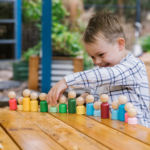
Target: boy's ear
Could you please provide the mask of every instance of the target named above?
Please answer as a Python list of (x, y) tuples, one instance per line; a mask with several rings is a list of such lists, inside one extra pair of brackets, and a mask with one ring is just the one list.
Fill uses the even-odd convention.
[(123, 38), (119, 38), (117, 41), (119, 49), (119, 50), (123, 50), (125, 46), (125, 40)]

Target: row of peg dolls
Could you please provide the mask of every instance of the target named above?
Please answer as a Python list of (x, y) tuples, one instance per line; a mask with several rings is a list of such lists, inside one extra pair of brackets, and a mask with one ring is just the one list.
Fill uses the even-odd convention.
[[(94, 116), (101, 116), (101, 118), (106, 119), (104, 118), (109, 118), (109, 106), (108, 102), (109, 98), (107, 94), (103, 94), (100, 96), (101, 104), (98, 101), (94, 103), (94, 96), (89, 94), (86, 98), (86, 110), (84, 105), (84, 100), (81, 96), (76, 99), (76, 94), (73, 90), (68, 93), (68, 99), (69, 97), (68, 104), (68, 113), (87, 114), (85, 115)], [(124, 96), (120, 96), (118, 100), (119, 101), (116, 101), (112, 102), (112, 109), (113, 107), (111, 118), (114, 120), (118, 120), (127, 122), (130, 124), (137, 124), (137, 118), (135, 118), (137, 112), (132, 103), (127, 103), (127, 98)], [(17, 110), (15, 109), (26, 111), (34, 111), (32, 112), (38, 111), (38, 102), (37, 100), (38, 96), (35, 92), (33, 93), (29, 93), (31, 92), (27, 89), (23, 91), (23, 96), (25, 97), (20, 97), (18, 100), (19, 105), (17, 107), (17, 102), (15, 98), (16, 94), (13, 92), (9, 92), (8, 97), (10, 98), (9, 102), (10, 110)], [(39, 96), (40, 102), (40, 111), (43, 112), (48, 112), (48, 105), (46, 99), (47, 95), (45, 93), (41, 93)], [(67, 107), (66, 102), (67, 100), (65, 96), (61, 96), (59, 99), (59, 113), (67, 113)], [(49, 112), (58, 112), (57, 108), (56, 106), (52, 106), (49, 108)], [(77, 104), (78, 106), (75, 105)]]
[[(8, 97), (10, 98), (9, 103), (10, 110), (17, 110), (15, 109), (26, 111), (30, 111), (34, 112), (38, 111), (38, 104), (37, 97), (38, 99), (38, 94), (34, 92), (32, 93), (29, 92), (31, 91), (27, 89), (23, 91), (23, 96), (25, 97), (19, 97), (18, 100), (18, 104), (20, 105), (17, 105), (17, 100), (15, 99), (16, 95), (16, 93), (12, 91), (8, 93)], [(47, 112), (48, 110), (48, 105), (46, 100), (47, 96), (45, 93), (41, 93), (39, 96), (40, 101), (41, 99), (40, 104), (40, 111), (43, 112)]]
[[(127, 97), (122, 95), (122, 96), (119, 97), (118, 101), (113, 101), (111, 105), (113, 109), (111, 115), (111, 119), (116, 120), (124, 121), (128, 123), (129, 124), (137, 124), (137, 118), (135, 117), (137, 114), (137, 112), (132, 103), (127, 102)], [(109, 112), (109, 105), (108, 100), (109, 102), (109, 96), (106, 94), (102, 94), (100, 97), (100, 99), (102, 103), (98, 102), (93, 103), (94, 101), (94, 97), (92, 95), (88, 95), (86, 98), (86, 115), (102, 116), (100, 117), (104, 119), (110, 118), (109, 117), (110, 113)], [(78, 103), (77, 110), (77, 114), (84, 114), (79, 111), (81, 108), (79, 101), (83, 100), (82, 99), (80, 96), (78, 99), (77, 97), (77, 105)], [(83, 104), (82, 107), (83, 109)]]
[(128, 103), (130, 102), (127, 103), (127, 99), (125, 96), (120, 96), (118, 100), (119, 101), (113, 101), (111, 105), (113, 109), (112, 111), (111, 118), (114, 120), (118, 120), (127, 122), (129, 124), (137, 124), (137, 118), (135, 117), (137, 114), (137, 112), (132, 103)]
[[(110, 113), (109, 112), (109, 105), (108, 100), (109, 102), (109, 96), (106, 94), (102, 94), (100, 97), (100, 99), (102, 103), (100, 105), (100, 102), (94, 102), (94, 96), (92, 95), (88, 95), (86, 98), (86, 113), (85, 110), (85, 106), (83, 105), (84, 101), (85, 100), (81, 97), (78, 97), (76, 100), (76, 102), (78, 106), (76, 108), (76, 104), (71, 103), (71, 102), (74, 98), (75, 101), (75, 96), (76, 96), (74, 91), (70, 91), (68, 95), (69, 99), (70, 98), (68, 102), (68, 112), (70, 113), (85, 114), (91, 116), (101, 116), (101, 118), (105, 119), (109, 118)], [(127, 103), (127, 97), (122, 95), (122, 96), (119, 97), (118, 101), (116, 101), (112, 102), (111, 107), (112, 105), (113, 111), (112, 109), (111, 119), (116, 120), (124, 121), (128, 123), (129, 124), (137, 124), (137, 118), (135, 117), (137, 114), (137, 112), (132, 103)], [(74, 106), (74, 110), (73, 108)]]

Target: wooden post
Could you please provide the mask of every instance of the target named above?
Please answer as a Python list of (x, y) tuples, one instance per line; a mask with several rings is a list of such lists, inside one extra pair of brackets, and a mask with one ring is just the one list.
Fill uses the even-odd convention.
[(78, 72), (83, 71), (83, 59), (77, 58), (76, 57), (73, 61), (74, 68), (74, 72)]
[(29, 73), (28, 84), (28, 88), (34, 90), (38, 91), (38, 76), (39, 62), (40, 58), (37, 56), (31, 56), (29, 60)]
[[(41, 59), (37, 56), (31, 56), (29, 60), (29, 75), (28, 80), (29, 78), (28, 83), (28, 88), (34, 90), (38, 91), (39, 90), (38, 88), (39, 78), (38, 80), (39, 75), (38, 70), (39, 72), (39, 69), (42, 73), (41, 74), (42, 77), (43, 70), (42, 72), (42, 69), (40, 70), (39, 65), (40, 65)], [(79, 58), (65, 57), (52, 57), (53, 60), (72, 60), (73, 62), (73, 67), (74, 65), (73, 72), (78, 72), (83, 71), (83, 58)], [(50, 85), (49, 81), (48, 82)], [(47, 72), (49, 72), (48, 70)]]

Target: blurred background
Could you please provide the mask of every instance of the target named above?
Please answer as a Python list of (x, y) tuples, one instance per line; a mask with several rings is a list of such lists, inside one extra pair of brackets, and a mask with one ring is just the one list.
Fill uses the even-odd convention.
[[(50, 56), (51, 62), (50, 73), (51, 81), (50, 87), (51, 87), (66, 75), (74, 72), (86, 70), (94, 67), (92, 61), (85, 52), (82, 42), (80, 40), (89, 20), (94, 12), (105, 9), (114, 13), (121, 21), (124, 27), (126, 39), (126, 50), (131, 51), (135, 42), (139, 43), (142, 47), (145, 56), (149, 61), (149, 55), (147, 55), (150, 51), (150, 1), (148, 0), (99, 0), (52, 0), (52, 6), (48, 8), (51, 10), (52, 14), (50, 13), (43, 16), (47, 17), (51, 16), (52, 24), (47, 27), (52, 30), (51, 38), (52, 44), (51, 46), (52, 56)], [(11, 90), (17, 91), (17, 98), (21, 95), (23, 89), (28, 88), (32, 90), (42, 92), (42, 79), (44, 74), (41, 66), (44, 65), (41, 61), (42, 57), (42, 16), (42, 0), (0, 0), (0, 100), (5, 102), (7, 99), (7, 93)], [(135, 39), (135, 30), (136, 32), (135, 22), (138, 22), (142, 25), (139, 31), (139, 37), (137, 41)], [(80, 88), (76, 93), (80, 94), (83, 92)]]

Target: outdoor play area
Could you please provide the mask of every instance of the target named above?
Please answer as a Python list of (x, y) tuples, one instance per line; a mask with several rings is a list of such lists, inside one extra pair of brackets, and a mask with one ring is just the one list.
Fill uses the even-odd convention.
[[(148, 115), (150, 103), (150, 97), (144, 95), (148, 90), (148, 96), (150, 92), (149, 86), (150, 80), (150, 2), (147, 0), (81, 0), (0, 0), (0, 150), (38, 150), (111, 150), (109, 149), (120, 150), (134, 149), (137, 150), (150, 150), (150, 124)], [(114, 72), (113, 69), (116, 64), (112, 66), (108, 63), (115, 60), (104, 59), (105, 53), (98, 56), (94, 53), (95, 49), (94, 42), (89, 44), (93, 55), (87, 51), (86, 40), (84, 36), (90, 20), (96, 12), (102, 11), (106, 11), (111, 13), (116, 16), (123, 28), (125, 35), (124, 41), (126, 58), (133, 54), (129, 68), (133, 65), (135, 60), (143, 64), (145, 71), (139, 72), (141, 68), (138, 62), (131, 70), (121, 72), (119, 66)], [(97, 51), (99, 51), (107, 46), (101, 45)], [(135, 81), (140, 79), (141, 86), (142, 90), (139, 89), (139, 82)], [(97, 62), (95, 58), (101, 58), (101, 63)], [(123, 58), (117, 65), (127, 60)], [(144, 74), (148, 78), (139, 78)], [(119, 85), (114, 83), (120, 80)], [(140, 119), (144, 116), (143, 123)], [(122, 55), (116, 55), (116, 59)], [(111, 80), (108, 77), (110, 74)], [(111, 86), (115, 87), (113, 90)], [(98, 94), (95, 93), (99, 90)], [(137, 101), (138, 96), (139, 102)]]

